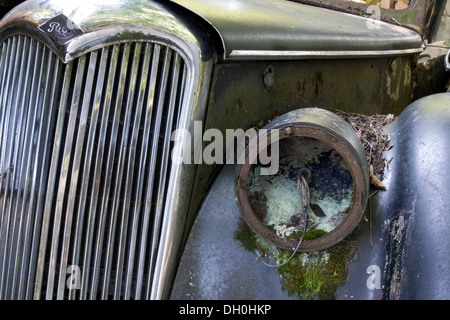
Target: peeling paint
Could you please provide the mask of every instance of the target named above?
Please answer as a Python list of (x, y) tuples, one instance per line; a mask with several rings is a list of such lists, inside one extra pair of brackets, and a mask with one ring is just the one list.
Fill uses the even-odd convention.
[(413, 202), (413, 210), (408, 210), (402, 209), (396, 217), (390, 220), (389, 225), (386, 231), (388, 240), (386, 250), (387, 254), (386, 258), (385, 273), (385, 285), (383, 288), (383, 299), (396, 300), (401, 299), (402, 289), (402, 284), (406, 271), (404, 267), (406, 259), (407, 250), (408, 244), (409, 246), (410, 235), (414, 220), (414, 212), (415, 202)]

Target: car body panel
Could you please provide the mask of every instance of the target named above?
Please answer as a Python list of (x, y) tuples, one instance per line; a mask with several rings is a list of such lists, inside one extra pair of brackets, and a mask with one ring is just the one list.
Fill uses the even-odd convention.
[[(400, 25), (409, 28), (418, 32), (423, 38), (427, 39), (431, 30), (433, 19), (439, 5), (439, 3), (434, 1), (411, 0), (407, 8), (400, 9), (384, 8), (381, 6), (375, 13), (381, 20), (396, 25)], [(356, 15), (363, 15), (369, 13), (374, 13), (374, 8), (370, 1), (360, 1), (334, 0), (287, 0), (331, 9), (343, 12), (349, 12)], [(397, 6), (398, 2), (394, 5)]]
[[(387, 190), (378, 192), (370, 201), (371, 219), (357, 235), (359, 258), (348, 264), (348, 281), (339, 290), (342, 297), (353, 297), (357, 299), (446, 300), (450, 298), (450, 279), (448, 271), (450, 260), (450, 253), (448, 244), (449, 220), (449, 198), (445, 195), (448, 189), (449, 177), (448, 173), (450, 128), (450, 93), (440, 93), (419, 99), (406, 108), (396, 120), (384, 129), (391, 135), (393, 148), (384, 153), (389, 162), (384, 181)], [(369, 288), (363, 284), (369, 277), (366, 270), (370, 266), (378, 266), (381, 271), (380, 288)]]
[(235, 0), (231, 1), (181, 0), (175, 0), (175, 2), (191, 10), (208, 21), (217, 31), (222, 39), (225, 50), (225, 58), (244, 59), (268, 57), (277, 58), (307, 58), (325, 56), (329, 57), (394, 55), (420, 51), (422, 40), (418, 33), (408, 29), (379, 21), (370, 20), (364, 17), (282, 0)]

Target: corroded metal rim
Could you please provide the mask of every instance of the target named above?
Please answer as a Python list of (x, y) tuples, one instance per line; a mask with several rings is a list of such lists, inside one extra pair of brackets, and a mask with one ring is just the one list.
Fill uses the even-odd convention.
[[(313, 138), (326, 143), (336, 150), (347, 164), (352, 175), (354, 188), (352, 203), (344, 220), (334, 229), (328, 233), (316, 239), (310, 240), (304, 240), (298, 250), (300, 252), (310, 252), (325, 249), (339, 242), (349, 235), (357, 225), (361, 219), (367, 202), (368, 192), (366, 165), (348, 140), (328, 127), (306, 122), (295, 122), (297, 123), (284, 124), (278, 127), (272, 127), (270, 130), (279, 129), (279, 139), (297, 136)], [(283, 239), (277, 236), (275, 232), (266, 226), (255, 213), (249, 200), (247, 186), (249, 172), (254, 162), (249, 157), (250, 152), (257, 144), (250, 144), (246, 151), (245, 158), (245, 163), (239, 166), (237, 174), (237, 184), (236, 189), (237, 201), (243, 216), (248, 225), (260, 236), (281, 249), (294, 250), (298, 244), (298, 240), (287, 239)], [(285, 130), (288, 126), (290, 130)]]

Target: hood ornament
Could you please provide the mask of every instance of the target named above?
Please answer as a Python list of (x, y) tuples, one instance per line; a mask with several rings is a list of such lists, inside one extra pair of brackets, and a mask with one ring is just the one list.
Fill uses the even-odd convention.
[(63, 14), (54, 17), (49, 20), (38, 27), (38, 29), (42, 31), (54, 41), (58, 44), (63, 45), (74, 38), (84, 33), (84, 31), (79, 27), (76, 24)]

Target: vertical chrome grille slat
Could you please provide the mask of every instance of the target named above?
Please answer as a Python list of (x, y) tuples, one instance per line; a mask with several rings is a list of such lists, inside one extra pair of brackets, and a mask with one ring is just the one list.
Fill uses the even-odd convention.
[[(152, 115), (154, 108), (155, 95), (157, 82), (157, 76), (159, 63), (158, 63), (160, 55), (160, 45), (154, 45), (152, 52), (151, 70), (150, 72), (149, 85), (147, 97), (147, 107), (145, 119), (145, 131), (146, 135), (150, 132), (153, 121)], [(145, 195), (145, 200), (143, 203), (143, 221), (141, 243), (147, 243), (148, 233), (150, 224), (151, 198), (153, 187), (153, 181), (149, 181), (147, 188), (147, 192)], [(147, 255), (147, 248), (145, 245), (141, 244), (139, 255), (139, 260), (137, 276), (138, 284), (136, 291), (137, 299), (140, 299), (144, 281), (145, 263), (145, 259)], [(150, 143), (150, 139), (145, 141), (143, 146), (144, 150), (147, 150)], [(152, 177), (155, 171), (152, 165), (150, 166), (148, 175)], [(146, 164), (147, 162), (148, 150), (144, 156)], [(141, 176), (140, 175), (142, 181), (146, 177)], [(144, 191), (140, 189), (140, 193), (144, 194)]]
[[(145, 139), (141, 145), (139, 152), (140, 157), (136, 185), (136, 194), (133, 219), (131, 231), (129, 253), (127, 274), (125, 282), (125, 287), (124, 298), (129, 299), (131, 295), (131, 290), (133, 270), (133, 262), (135, 257), (138, 220), (141, 214), (142, 209), (141, 204), (144, 168), (147, 156), (147, 140)], [(140, 86), (138, 96), (138, 106), (139, 108), (137, 112), (134, 127), (139, 129), (139, 123), (138, 118), (144, 117), (144, 121), (143, 136), (149, 136), (151, 121), (150, 114), (152, 110), (152, 104), (147, 102), (146, 107), (144, 104), (145, 92), (149, 82), (147, 78), (149, 73), (152, 49), (152, 45), (150, 44), (145, 45), (144, 58), (140, 80), (141, 85)], [(140, 283), (138, 278), (137, 284)]]
[[(51, 299), (53, 296), (53, 288), (56, 275), (58, 252), (58, 248), (60, 244), (59, 238), (60, 236), (63, 211), (63, 206), (64, 204), (69, 172), (69, 168), (72, 155), (72, 148), (73, 138), (75, 135), (75, 126), (78, 114), (79, 102), (81, 94), (82, 80), (84, 74), (85, 56), (80, 58), (76, 74), (71, 103), (69, 107), (70, 111), (66, 135), (62, 157), (62, 162), (60, 170), (54, 214), (53, 231), (51, 242), (51, 246), (49, 272), (47, 282), (47, 299)], [(66, 212), (66, 216), (70, 218), (71, 215)], [(61, 266), (63, 266), (65, 262), (61, 260)], [(68, 235), (64, 233), (63, 237), (66, 238)], [(70, 208), (66, 208), (65, 210), (70, 210)]]
[[(89, 211), (93, 213), (97, 213), (97, 205), (101, 206), (98, 219), (100, 226), (97, 230), (102, 229), (102, 225), (105, 225), (106, 213), (103, 209), (105, 203), (97, 198), (100, 193), (100, 179), (102, 172), (103, 161), (105, 149), (107, 147), (106, 140), (110, 110), (112, 106), (112, 92), (114, 84), (119, 56), (119, 46), (117, 45), (113, 47), (109, 73), (107, 83), (105, 101), (103, 105), (103, 113), (99, 137), (97, 155), (95, 164), (94, 181), (94, 185), (92, 189), (90, 208)], [(90, 299), (95, 299), (97, 296), (97, 289), (99, 281), (101, 250), (100, 246), (103, 242), (103, 232), (98, 232), (95, 236), (96, 241), (93, 247), (94, 253), (93, 275), (90, 288)], [(83, 297), (87, 296), (87, 290), (91, 256), (90, 247), (85, 250), (85, 262), (83, 265), (83, 275), (86, 275), (82, 279), (82, 288), (81, 292)], [(90, 218), (91, 227), (94, 228), (94, 223)]]
[[(2, 76), (0, 95), (0, 103), (4, 106), (6, 106), (6, 100), (5, 96), (7, 91), (6, 89), (7, 85), (7, 79), (9, 75), (9, 66), (11, 62), (10, 51), (11, 53), (11, 44), (12, 40), (11, 38), (7, 40), (7, 42), (2, 44), (1, 65), (1, 78)], [(3, 177), (5, 172), (3, 171), (5, 167), (5, 160), (4, 151), (6, 147), (6, 141), (3, 140), (3, 132), (6, 125), (8, 119), (6, 115), (8, 108), (2, 107), (0, 115), (1, 122), (0, 123), (0, 137), (2, 138), (0, 141), (0, 186), (2, 185)], [(0, 196), (0, 209), (3, 209), (2, 205), (1, 196), (3, 193)], [(0, 215), (0, 223), (2, 220), (2, 215)]]
[[(159, 239), (159, 237), (162, 219), (163, 209), (165, 199), (164, 195), (166, 190), (166, 175), (163, 174), (167, 169), (169, 161), (170, 144), (171, 134), (175, 112), (176, 94), (178, 88), (176, 79), (179, 77), (180, 61), (179, 55), (176, 55), (174, 65), (175, 66), (172, 81), (173, 86), (170, 92), (168, 114), (168, 122), (166, 125), (163, 144), (160, 173), (161, 180), (158, 187), (156, 205), (155, 218), (158, 222), (155, 226), (152, 236), (153, 238), (151, 251), (153, 256), (151, 261), (154, 265), (156, 259), (155, 252), (156, 252), (157, 238)], [(151, 284), (149, 280), (147, 283), (147, 299), (150, 299), (151, 289)]]
[(20, 201), (20, 168), (19, 163), (21, 163), (23, 152), (24, 132), (23, 132), (26, 126), (23, 123), (27, 116), (26, 109), (21, 102), (22, 102), (20, 94), (23, 90), (25, 80), (26, 80), (23, 68), (28, 62), (27, 57), (29, 56), (24, 53), (24, 47), (27, 40), (23, 37), (19, 37), (18, 42), (18, 56), (16, 60), (16, 66), (15, 70), (18, 74), (17, 86), (15, 89), (14, 100), (15, 102), (13, 107), (17, 112), (18, 116), (17, 125), (13, 130), (13, 134), (12, 138), (17, 142), (14, 146), (11, 166), (12, 170), (11, 183), (12, 183), (13, 191), (10, 198), (9, 213), (8, 215), (12, 217), (10, 230), (6, 245), (9, 249), (9, 253), (5, 260), (7, 282), (5, 284), (7, 288), (6, 295), (11, 295), (13, 291), (13, 276), (15, 268), (14, 265), (13, 260), (17, 251), (17, 237), (19, 232), (18, 225), (20, 221), (19, 216), (18, 208)]
[[(135, 152), (140, 121), (135, 121), (140, 118), (141, 105), (137, 104), (135, 111), (135, 120), (132, 126), (132, 105), (135, 93), (141, 49), (141, 44), (137, 43), (135, 48), (131, 72), (130, 76), (131, 80), (130, 85), (131, 89), (129, 91), (126, 106), (126, 122), (124, 126), (125, 135), (122, 137), (121, 152), (120, 151), (121, 156), (119, 160), (125, 160), (128, 150), (128, 165), (126, 168), (126, 172), (127, 176), (124, 179), (124, 198), (122, 206), (122, 212), (118, 244), (116, 245), (117, 251), (117, 256), (114, 293), (114, 299), (121, 299), (122, 289), (122, 280), (126, 240), (128, 228), (128, 221), (131, 192), (131, 186), (133, 178), (134, 161), (135, 157)], [(128, 135), (132, 139), (129, 141)], [(132, 132), (130, 136), (130, 128)]]
[[(107, 192), (103, 198), (103, 202), (108, 201), (116, 153), (116, 147), (121, 151), (119, 141), (119, 147), (117, 144), (120, 119), (122, 111), (121, 107), (123, 102), (128, 65), (130, 53), (130, 44), (126, 44), (124, 50), (121, 63), (121, 69), (118, 87), (117, 100), (115, 105), (114, 116), (112, 127), (112, 139), (109, 147), (107, 175), (107, 179), (108, 183), (107, 187), (108, 193)], [(108, 236), (105, 251), (106, 249), (106, 254), (102, 287), (101, 296), (102, 299), (107, 299), (109, 294), (109, 289), (113, 255), (112, 247), (114, 242), (118, 211), (118, 202), (120, 198), (119, 193), (120, 184), (117, 183), (113, 186), (111, 199), (113, 203), (111, 210), (110, 222), (106, 230), (101, 230), (100, 232), (106, 231)], [(116, 168), (120, 171), (114, 173), (118, 180), (121, 181), (123, 166), (121, 155), (119, 155), (119, 162)], [(104, 206), (105, 210), (108, 206)]]
[[(32, 183), (29, 204), (27, 212), (26, 246), (25, 257), (22, 261), (22, 270), (28, 269), (25, 293), (27, 299), (33, 298), (34, 292), (34, 285), (38, 255), (41, 226), (40, 221), (41, 221), (44, 208), (43, 202), (45, 197), (47, 178), (52, 147), (52, 135), (57, 108), (54, 106), (57, 102), (56, 93), (61, 89), (59, 86), (63, 67), (59, 60), (48, 50), (38, 42), (37, 47), (37, 57), (41, 56), (45, 57), (46, 52), (50, 60), (49, 65), (54, 65), (54, 70), (45, 70), (45, 65), (37, 64), (34, 73), (34, 79), (38, 77), (38, 83), (33, 83), (31, 108), (34, 104), (38, 116), (36, 123), (37, 132), (35, 138), (33, 157)], [(43, 96), (40, 90), (41, 83), (45, 88), (49, 88)], [(47, 75), (44, 83), (41, 75)]]
[(10, 66), (9, 72), (13, 72), (10, 88), (7, 88), (5, 94), (8, 106), (7, 119), (3, 134), (2, 140), (6, 141), (5, 146), (5, 158), (4, 167), (2, 168), (3, 174), (2, 188), (6, 188), (3, 194), (3, 201), (2, 209), (4, 217), (2, 220), (0, 243), (2, 244), (0, 258), (0, 264), (2, 267), (0, 270), (0, 291), (6, 296), (8, 296), (9, 286), (9, 279), (6, 277), (9, 269), (9, 263), (8, 259), (12, 249), (10, 244), (11, 232), (11, 225), (13, 222), (11, 218), (11, 209), (14, 198), (14, 177), (12, 177), (14, 170), (13, 165), (14, 151), (17, 146), (18, 141), (16, 141), (14, 133), (16, 129), (19, 111), (13, 99), (17, 92), (18, 73), (13, 71), (18, 70), (22, 48), (20, 48), (20, 37), (16, 37), (13, 41), (11, 53), (12, 57), (12, 62)]
[[(8, 166), (6, 154), (7, 154), (8, 142), (8, 136), (7, 132), (10, 121), (11, 104), (8, 100), (8, 95), (11, 84), (11, 79), (13, 76), (13, 69), (16, 55), (15, 51), (16, 39), (14, 38), (8, 40), (5, 63), (5, 72), (3, 86), (1, 91), (2, 97), (1, 101), (4, 111), (4, 122), (2, 122), (2, 129), (0, 133), (2, 138), (1, 159), (0, 163), (3, 177), (2, 183), (4, 183), (6, 175), (6, 170)], [(3, 213), (4, 208), (4, 204), (5, 194), (3, 193), (3, 197), (0, 205)], [(6, 189), (3, 191), (6, 192)]]
[[(64, 287), (69, 255), (69, 247), (72, 231), (72, 223), (73, 219), (77, 186), (80, 174), (81, 160), (84, 144), (84, 140), (87, 123), (87, 118), (89, 110), (93, 84), (96, 67), (97, 52), (91, 53), (87, 71), (86, 81), (83, 84), (82, 74), (84, 74), (84, 57), (80, 58), (78, 69), (80, 73), (80, 79), (77, 78), (75, 87), (76, 91), (81, 91), (82, 86), (86, 87), (81, 106), (81, 112), (79, 116), (78, 131), (75, 143), (75, 150), (74, 152), (70, 186), (68, 199), (68, 203), (66, 211), (66, 217), (62, 247), (61, 259), (58, 284), (58, 290), (57, 299), (64, 299)], [(74, 95), (75, 100), (73, 104), (81, 102), (81, 92)], [(77, 242), (74, 242), (74, 246), (77, 247)]]
[[(73, 261), (74, 265), (79, 265), (79, 256), (81, 253), (81, 247), (76, 243), (81, 243), (81, 239), (83, 230), (82, 225), (84, 218), (86, 209), (89, 183), (89, 178), (91, 171), (91, 162), (93, 158), (95, 137), (98, 119), (100, 112), (100, 106), (105, 78), (109, 48), (103, 48), (101, 54), (98, 75), (96, 86), (94, 91), (95, 93), (91, 115), (90, 126), (88, 135), (86, 155), (83, 171), (83, 178), (80, 196), (80, 206), (79, 204), (76, 226), (76, 239), (75, 248), (73, 255)], [(86, 242), (84, 258), (90, 258), (90, 250), (92, 243), (93, 222), (95, 218), (94, 210), (89, 216), (86, 229)], [(80, 295), (82, 299), (86, 299), (86, 292), (84, 284), (89, 280), (89, 272), (82, 272), (83, 278), (85, 281), (81, 286), (81, 291)], [(70, 298), (74, 299), (75, 290), (71, 290)], [(89, 264), (90, 260), (87, 260), (83, 266), (83, 270)]]
[[(161, 126), (161, 122), (163, 111), (163, 107), (164, 101), (160, 98), (158, 102), (157, 109), (157, 115), (155, 121), (155, 130), (153, 134), (152, 148), (151, 155), (151, 162), (152, 168), (156, 168), (157, 155), (159, 144), (160, 143), (159, 139)], [(157, 210), (154, 218), (152, 234), (150, 257), (150, 262), (148, 272), (148, 274), (152, 274), (154, 266), (156, 259), (155, 253), (157, 252), (157, 247), (159, 240), (159, 235), (161, 223), (161, 217), (157, 216), (158, 212)], [(159, 92), (159, 97), (165, 96), (167, 78), (168, 76), (168, 70), (170, 63), (171, 55), (166, 51), (163, 68), (164, 80), (164, 85), (161, 86)], [(147, 281), (147, 299), (150, 293), (151, 285), (150, 281)], [(151, 279), (150, 277), (147, 279)]]
[[(29, 273), (27, 287), (27, 299), (33, 296), (37, 297), (40, 290), (40, 283), (41, 279), (38, 278), (38, 263), (42, 226), (41, 222), (45, 209), (45, 202), (49, 173), (51, 169), (51, 163), (53, 148), (53, 141), (55, 129), (58, 128), (56, 122), (59, 112), (57, 107), (58, 101), (56, 95), (64, 86), (61, 87), (61, 81), (64, 77), (65, 66), (54, 56), (52, 61), (55, 65), (54, 80), (48, 82), (51, 86), (51, 94), (48, 103), (43, 103), (41, 115), (41, 120), (39, 125), (38, 144), (35, 155), (35, 164), (32, 181), (32, 196), (28, 213), (31, 217), (35, 213), (32, 235), (30, 258)], [(41, 100), (41, 94), (37, 99)]]
[[(148, 183), (148, 185), (144, 205), (144, 231), (145, 233), (144, 238), (146, 242), (152, 239), (151, 236), (148, 240), (148, 231), (150, 227), (150, 217), (152, 205), (153, 187), (154, 179)], [(153, 139), (149, 141), (150, 149), (150, 157), (149, 172), (149, 176), (154, 177), (156, 169), (156, 163), (152, 160), (155, 154), (156, 150), (155, 145), (156, 143), (154, 138), (155, 134), (154, 132)], [(160, 56), (160, 45), (155, 45), (153, 58), (151, 70), (152, 75), (156, 75), (159, 67), (158, 61)], [(156, 79), (151, 79), (151, 87), (149, 93), (149, 100), (152, 104), (152, 108), (155, 108)], [(148, 250), (147, 246), (142, 246), (141, 255), (147, 256), (147, 252)], [(142, 272), (148, 271), (146, 272), (149, 276), (148, 280), (151, 276), (151, 267), (147, 270), (143, 267), (141, 271)], [(148, 290), (148, 286), (146, 286), (146, 290)]]
[[(134, 119), (129, 119), (133, 121), (131, 128), (132, 130), (129, 143), (127, 173), (125, 184), (125, 197), (123, 205), (118, 248), (118, 252), (116, 273), (116, 279), (114, 293), (114, 299), (120, 299), (122, 295), (122, 278), (123, 274), (128, 226), (128, 218), (130, 214), (131, 195), (136, 154), (141, 118), (143, 103), (142, 99), (145, 88), (145, 79), (143, 76), (142, 72), (147, 73), (148, 65), (144, 64), (142, 68), (140, 76), (138, 77), (138, 71), (141, 49), (140, 43), (135, 50), (135, 54), (133, 58), (132, 81), (132, 87), (138, 89), (137, 94), (138, 98), (135, 110)], [(129, 94), (127, 105), (127, 110), (130, 106), (135, 94), (134, 89)], [(125, 282), (125, 289), (124, 296), (127, 300), (128, 291), (126, 290), (127, 282)], [(141, 84), (136, 88), (135, 80), (138, 78)], [(149, 57), (143, 58), (148, 61)]]
[[(129, 42), (107, 46), (85, 54), (66, 64), (60, 61), (52, 51), (39, 42), (26, 36), (16, 35), (7, 39), (1, 44), (0, 67), (0, 162), (1, 166), (0, 187), (0, 298), (5, 299), (138, 299), (150, 297), (153, 271), (159, 244), (160, 231), (164, 210), (170, 162), (171, 132), (179, 121), (186, 85), (186, 65), (180, 54), (169, 46), (151, 41)], [(70, 266), (78, 267), (80, 279), (75, 287), (69, 286)]]
[[(8, 49), (11, 49), (6, 45), (8, 44), (4, 42), (1, 47), (0, 62), (0, 75), (1, 83), (0, 81), (1, 88), (4, 88), (5, 86), (7, 70), (7, 65), (8, 61), (7, 56), (8, 54), (6, 53)], [(1, 110), (0, 108), (0, 138), (2, 135), (3, 129), (5, 121), (5, 116), (6, 108), (2, 108)], [(0, 90), (0, 104), (3, 99), (3, 94), (4, 96), (3, 90)], [(0, 153), (5, 143), (1, 140), (0, 139)], [(0, 172), (0, 186), (1, 184), (1, 180), (3, 175), (1, 170)], [(0, 162), (0, 168), (3, 168), (2, 163)], [(0, 161), (4, 161), (1, 157)], [(1, 214), (0, 216), (0, 224), (1, 222)]]
[[(41, 68), (40, 62), (43, 52), (43, 46), (38, 51), (38, 45), (34, 40), (29, 49), (30, 59), (34, 58), (36, 63), (34, 65), (31, 78), (30, 97), (22, 103), (29, 103), (30, 106), (35, 106), (29, 109), (30, 121), (29, 127), (30, 131), (30, 144), (27, 152), (28, 158), (26, 172), (26, 177), (22, 211), (23, 210), (22, 216), (24, 225), (23, 246), (22, 254), (16, 258), (21, 267), (16, 269), (20, 278), (18, 285), (18, 295), (21, 299), (25, 298), (28, 271), (29, 271), (27, 262), (29, 258), (31, 247), (31, 233), (34, 215), (30, 209), (33, 205), (34, 193), (35, 177), (34, 173), (36, 169), (36, 157), (32, 158), (37, 148), (35, 144), (35, 138), (40, 132), (38, 122), (42, 119), (43, 115), (41, 111), (43, 109), (37, 97), (38, 88), (41, 81), (40, 75), (46, 75), (46, 80), (45, 87), (47, 91), (51, 91), (51, 87), (53, 76), (51, 68), (45, 73)], [(53, 65), (50, 51), (47, 58), (51, 60), (47, 65)], [(45, 105), (45, 100), (41, 102)]]
[[(34, 110), (27, 110), (27, 116), (23, 115), (25, 121), (24, 130), (24, 136), (22, 153), (23, 155), (20, 161), (19, 172), (18, 198), (16, 204), (16, 218), (15, 222), (18, 229), (15, 235), (15, 239), (12, 246), (15, 248), (15, 253), (11, 255), (10, 262), (14, 267), (9, 270), (12, 274), (12, 291), (11, 295), (14, 296), (17, 294), (18, 286), (18, 282), (20, 278), (20, 270), (22, 253), (24, 246), (24, 231), (23, 224), (25, 221), (25, 212), (27, 191), (29, 188), (29, 178), (30, 158), (28, 155), (30, 154), (32, 130), (34, 122)], [(26, 61), (23, 59), (20, 72), (24, 75), (23, 91), (26, 93), (21, 98), (19, 103), (24, 107), (28, 101), (31, 87), (30, 73), (32, 69), (32, 59), (31, 42), (30, 38), (24, 38), (24, 52), (29, 52), (26, 55)], [(22, 108), (25, 112), (25, 107)]]
[[(51, 158), (51, 164), (49, 172), (43, 216), (39, 250), (36, 271), (36, 282), (34, 295), (35, 299), (39, 299), (41, 295), (42, 285), (44, 274), (45, 261), (47, 249), (47, 244), (50, 228), (50, 219), (53, 214), (52, 209), (54, 201), (54, 190), (57, 188), (56, 183), (58, 164), (60, 156), (60, 150), (62, 146), (64, 117), (66, 112), (67, 100), (69, 95), (70, 81), (72, 72), (73, 64), (69, 63), (66, 67), (63, 81), (64, 85), (62, 91), (55, 130), (55, 137), (53, 143), (53, 150)], [(53, 290), (52, 285), (50, 285), (50, 289)], [(47, 293), (46, 298), (50, 297)]]

